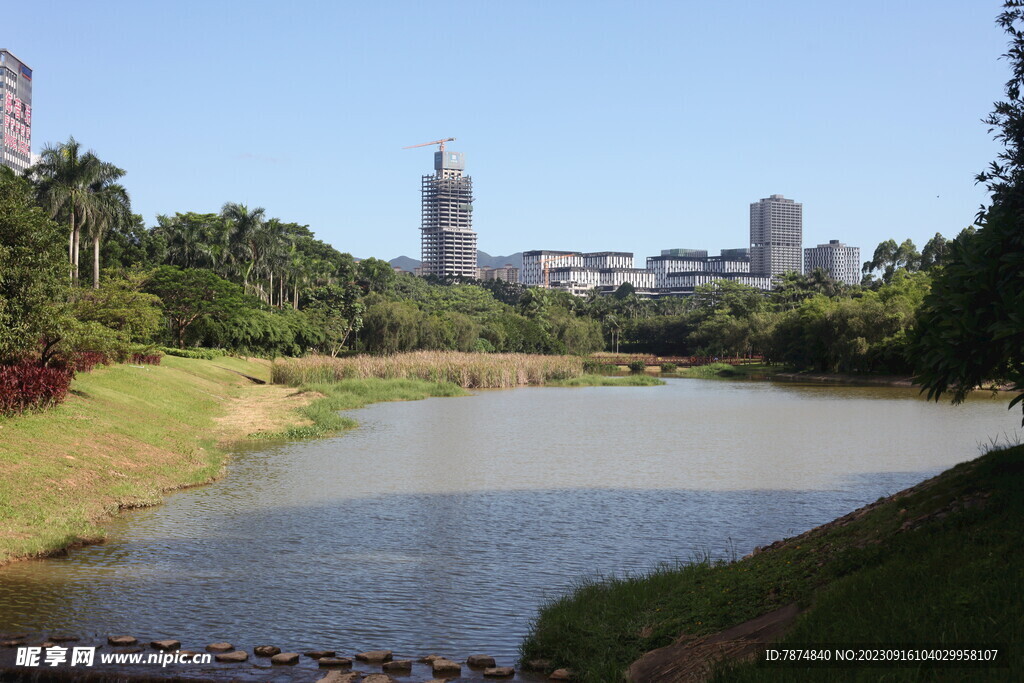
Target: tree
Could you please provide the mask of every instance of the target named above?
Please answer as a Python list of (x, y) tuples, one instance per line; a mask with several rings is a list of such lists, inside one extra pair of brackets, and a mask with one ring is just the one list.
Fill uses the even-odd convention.
[(1024, 263), (1024, 99), (1021, 95), (1024, 78), (1024, 0), (1007, 0), (997, 22), (1010, 37), (1009, 50), (1004, 56), (1012, 65), (1012, 76), (1005, 86), (1006, 99), (995, 104), (993, 112), (985, 121), (1005, 148), (986, 170), (977, 175), (978, 182), (985, 183), (991, 194), (991, 205), (981, 209), (975, 221), (981, 226), (972, 234), (966, 230), (952, 242), (945, 266), (940, 270), (918, 316), (917, 334), (909, 350), (917, 362), (917, 380), (931, 399), (938, 400), (948, 392), (955, 404), (963, 400), (970, 391), (987, 381), (1010, 384), (1018, 394), (1009, 405), (1024, 405)]
[(44, 345), (42, 361), (46, 361), (48, 352), (63, 338), (66, 330), (67, 268), (64, 258), (61, 229), (34, 203), (30, 186), (22, 179), (0, 173), (0, 361), (8, 361), (39, 352), (41, 339)]
[(916, 246), (912, 240), (908, 239), (897, 245), (894, 239), (889, 239), (879, 244), (874, 253), (872, 259), (863, 265), (862, 272), (866, 275), (872, 274), (876, 271), (882, 271), (882, 281), (886, 283), (890, 282), (895, 272), (902, 269), (915, 272), (921, 268), (922, 256), (917, 250)]
[(186, 332), (190, 326), (202, 317), (209, 316), (215, 319), (226, 319), (244, 307), (243, 293), (238, 286), (205, 269), (181, 269), (175, 266), (160, 266), (144, 282), (143, 290), (160, 298), (164, 313), (170, 322), (173, 337), (179, 348), (184, 348)]
[(949, 253), (950, 243), (942, 234), (936, 233), (926, 244), (922, 250), (921, 255), (921, 270), (927, 270), (942, 265)]
[(55, 146), (46, 146), (41, 153), (40, 161), (25, 172), (36, 183), (38, 200), (50, 213), (51, 218), (65, 217), (69, 225), (69, 257), (72, 281), (77, 285), (79, 272), (79, 246), (81, 230), (84, 224), (104, 214), (105, 207), (109, 204), (109, 198), (98, 197), (97, 192), (107, 187), (124, 175), (125, 171), (109, 163), (101, 161), (92, 151), (82, 153), (80, 143), (70, 136), (68, 141)]
[(132, 219), (130, 200), (126, 189), (120, 184), (111, 182), (109, 178), (103, 178), (94, 183), (90, 189), (94, 193), (95, 201), (90, 208), (87, 223), (90, 237), (93, 243), (93, 289), (99, 289), (100, 253), (100, 242), (102, 238), (112, 227), (128, 225)]

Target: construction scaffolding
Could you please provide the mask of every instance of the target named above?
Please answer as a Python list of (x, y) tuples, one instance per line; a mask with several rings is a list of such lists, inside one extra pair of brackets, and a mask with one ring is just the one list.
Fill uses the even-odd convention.
[(421, 188), (421, 245), (422, 275), (477, 277), (477, 236), (472, 227), (472, 178), (463, 174), (464, 160), (462, 153), (445, 151), (435, 153), (435, 174), (423, 176)]

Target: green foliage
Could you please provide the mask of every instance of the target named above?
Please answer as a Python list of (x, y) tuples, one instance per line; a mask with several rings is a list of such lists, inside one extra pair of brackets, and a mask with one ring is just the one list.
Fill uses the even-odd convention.
[(637, 374), (645, 372), (646, 364), (641, 360), (629, 361), (628, 366), (631, 373)]
[(225, 352), (221, 349), (205, 348), (195, 348), (181, 349), (174, 347), (160, 346), (159, 350), (167, 355), (191, 359), (212, 360), (224, 356)]
[(209, 271), (201, 269), (182, 269), (175, 266), (160, 266), (145, 279), (143, 290), (160, 298), (164, 313), (170, 322), (172, 335), (179, 348), (185, 348), (187, 330), (198, 320), (204, 317), (211, 321), (223, 321), (238, 313), (245, 306), (241, 288)]
[(82, 322), (96, 322), (120, 334), (124, 340), (132, 342), (153, 342), (162, 324), (161, 302), (157, 296), (140, 291), (141, 283), (139, 279), (108, 278), (96, 289), (78, 291), (71, 309), (75, 318)]
[(68, 289), (67, 240), (58, 226), (33, 204), (30, 187), (24, 180), (0, 174), (0, 362), (38, 353), (41, 338), (52, 347), (63, 338), (69, 321), (65, 303)]
[(660, 365), (661, 372), (666, 373), (672, 373), (676, 372), (678, 368), (677, 364), (669, 362), (665, 362)]

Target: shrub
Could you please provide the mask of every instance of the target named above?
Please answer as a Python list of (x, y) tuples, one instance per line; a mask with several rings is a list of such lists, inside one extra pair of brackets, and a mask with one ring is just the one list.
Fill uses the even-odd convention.
[(22, 413), (29, 410), (38, 410), (57, 405), (65, 399), (74, 371), (66, 368), (52, 367), (41, 367), (32, 363), (23, 362), (15, 365), (0, 366), (0, 414), (8, 416)]
[(641, 360), (635, 360), (628, 363), (629, 370), (633, 373), (639, 374), (645, 371), (646, 364)]
[(89, 372), (97, 365), (109, 365), (111, 361), (105, 353), (97, 351), (78, 351), (72, 354), (71, 361), (76, 372)]
[(660, 368), (663, 373), (671, 373), (676, 372), (677, 366), (675, 363), (667, 362), (661, 364)]
[(173, 347), (158, 347), (163, 354), (173, 356), (194, 359), (212, 360), (226, 354), (221, 349), (203, 348), (180, 349)]
[(134, 364), (140, 364), (159, 365), (161, 361), (162, 355), (160, 354), (154, 354), (134, 353), (131, 358), (131, 362)]

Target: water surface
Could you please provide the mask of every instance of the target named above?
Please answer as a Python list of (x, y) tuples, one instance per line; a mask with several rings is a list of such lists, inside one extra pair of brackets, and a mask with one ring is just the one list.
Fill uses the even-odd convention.
[(337, 438), (273, 446), (236, 454), (224, 480), (172, 495), (163, 506), (120, 515), (110, 526), (109, 542), (72, 552), (68, 558), (18, 563), (0, 570), (0, 632), (92, 634), (129, 633), (147, 638), (176, 637), (192, 648), (225, 639), (245, 648), (268, 642), (289, 649), (332, 648), (346, 654), (385, 647), (411, 657), (436, 652), (458, 658), (484, 651), (510, 666), (539, 603), (568, 589), (579, 577), (639, 572), (704, 555), (732, 558), (771, 541), (804, 531), (978, 454), (978, 445), (1018, 427), (1018, 415), (1006, 411), (1006, 397), (973, 399), (958, 407), (921, 401), (914, 390), (670, 379), (664, 387), (531, 388), (480, 392), (477, 396), (374, 405), (351, 413), (362, 426)]

